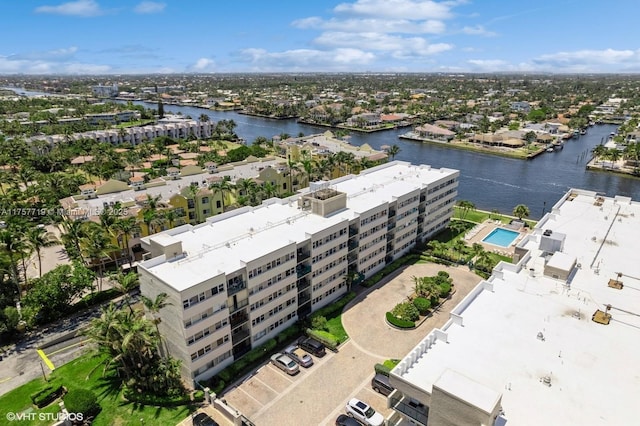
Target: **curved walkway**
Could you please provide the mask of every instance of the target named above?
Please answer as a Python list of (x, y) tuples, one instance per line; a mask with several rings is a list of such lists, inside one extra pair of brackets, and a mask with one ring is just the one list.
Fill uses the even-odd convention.
[[(360, 294), (346, 307), (342, 317), (343, 326), (354, 345), (364, 353), (384, 360), (394, 358), (401, 359), (427, 335), (432, 329), (440, 327), (449, 319), (449, 312), (454, 307), (481, 281), (481, 277), (468, 270), (467, 266), (451, 267), (430, 263), (409, 265), (402, 271), (384, 279), (374, 287)], [(397, 330), (387, 325), (385, 319), (385, 313), (390, 310), (398, 303), (406, 299), (413, 291), (413, 276), (433, 276), (442, 270), (448, 272), (453, 280), (455, 292), (450, 299), (445, 302), (442, 307), (415, 329), (411, 330)]]

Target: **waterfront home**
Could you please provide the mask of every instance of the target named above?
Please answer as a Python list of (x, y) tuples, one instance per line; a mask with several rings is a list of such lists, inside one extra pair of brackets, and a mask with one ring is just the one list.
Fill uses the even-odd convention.
[(428, 124), (423, 124), (423, 125), (416, 127), (414, 131), (419, 138), (441, 142), (448, 142), (455, 137), (455, 132), (434, 125)]
[(518, 148), (524, 145), (524, 141), (520, 139), (510, 137), (504, 134), (480, 133), (482, 134), (474, 134), (471, 138), (470, 136), (469, 142), (487, 146), (498, 147)]

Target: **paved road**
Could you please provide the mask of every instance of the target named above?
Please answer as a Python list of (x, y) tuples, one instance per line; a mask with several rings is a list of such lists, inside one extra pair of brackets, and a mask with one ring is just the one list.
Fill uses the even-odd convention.
[[(41, 377), (44, 371), (47, 376), (51, 371), (42, 360), (36, 350), (41, 347), (46, 346), (53, 340), (64, 336), (69, 336), (65, 341), (46, 348), (44, 352), (55, 367), (61, 366), (82, 355), (87, 349), (87, 345), (82, 342), (86, 339), (76, 336), (79, 330), (92, 319), (100, 315), (100, 306), (50, 325), (36, 332), (30, 333), (17, 343), (6, 348), (0, 350), (0, 355), (4, 356), (0, 364), (0, 396), (34, 379)], [(117, 304), (123, 304), (122, 298), (115, 299)]]
[[(370, 389), (370, 381), (374, 374), (374, 364), (392, 358), (402, 358), (426, 336), (433, 328), (442, 326), (449, 319), (449, 312), (482, 279), (464, 267), (451, 268), (433, 264), (419, 264), (409, 266), (387, 278), (371, 289), (359, 289), (359, 294), (345, 309), (342, 317), (343, 325), (350, 337), (337, 354), (329, 353), (322, 359), (314, 358), (316, 364), (308, 370), (304, 369), (296, 376), (290, 377), (268, 364), (263, 366), (252, 376), (223, 396), (233, 407), (239, 410), (258, 426), (311, 424), (324, 425), (333, 425), (338, 415), (344, 412), (344, 408), (349, 398), (356, 397), (370, 404), (386, 417), (392, 411), (386, 407), (386, 399)], [(386, 324), (384, 314), (413, 291), (413, 276), (432, 276), (445, 269), (454, 280), (455, 292), (440, 310), (414, 330), (402, 331), (391, 328)]]

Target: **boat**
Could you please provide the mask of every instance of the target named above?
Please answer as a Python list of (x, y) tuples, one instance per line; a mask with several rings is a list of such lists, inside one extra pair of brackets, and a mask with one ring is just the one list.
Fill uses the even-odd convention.
[(547, 152), (554, 152), (554, 149), (550, 147), (551, 148), (547, 148), (546, 151)]
[(580, 135), (586, 135), (587, 131), (587, 130), (583, 128), (583, 129), (580, 130)]
[(579, 137), (580, 133), (578, 130), (575, 130), (573, 133), (573, 138), (575, 138)]

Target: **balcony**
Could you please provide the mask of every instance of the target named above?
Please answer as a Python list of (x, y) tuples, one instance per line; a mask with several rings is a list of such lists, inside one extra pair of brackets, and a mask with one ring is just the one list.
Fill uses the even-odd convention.
[(395, 225), (397, 224), (389, 222), (391, 223), (388, 223), (387, 227), (387, 231), (391, 231), (397, 226)]
[(426, 207), (424, 206), (420, 206), (418, 209), (418, 213), (421, 214), (425, 213), (426, 209)]
[(421, 425), (426, 426), (428, 421), (428, 414), (429, 408), (425, 405), (406, 397), (400, 391), (396, 390), (390, 394), (388, 398), (388, 404), (391, 408)]
[(358, 235), (358, 228), (354, 226), (349, 226), (349, 238), (353, 237), (357, 235)]
[(236, 314), (230, 316), (230, 325), (232, 329), (233, 329), (247, 322), (249, 318), (245, 310)]
[(310, 252), (306, 250), (297, 249), (297, 262), (299, 263), (309, 258), (310, 256)]
[(388, 216), (390, 218), (394, 217), (396, 214), (396, 210), (394, 209), (389, 209)]
[(357, 261), (358, 258), (357, 253), (353, 252), (347, 255), (347, 260), (348, 264), (351, 264)]
[(358, 247), (359, 246), (359, 242), (358, 241), (354, 239), (355, 240), (349, 240), (348, 245), (348, 250), (351, 251)]
[(234, 305), (230, 306), (229, 309), (230, 314), (232, 314), (247, 306), (249, 304), (249, 300), (247, 299), (245, 299), (239, 302)]
[(311, 295), (307, 292), (303, 292), (305, 293), (300, 293), (298, 296), (298, 306), (301, 306), (306, 303), (311, 299)]
[(299, 293), (310, 287), (311, 284), (309, 279), (307, 278), (302, 278), (298, 280), (296, 285)]
[(426, 195), (421, 195), (419, 199), (420, 204), (421, 203), (426, 201)]
[(300, 264), (302, 265), (298, 265), (296, 268), (297, 277), (300, 278), (304, 277), (306, 275), (311, 272), (311, 266), (306, 264)]
[(246, 282), (240, 277), (236, 277), (235, 279), (231, 281), (228, 285), (228, 290), (227, 292), (228, 296), (231, 296), (246, 288)]

